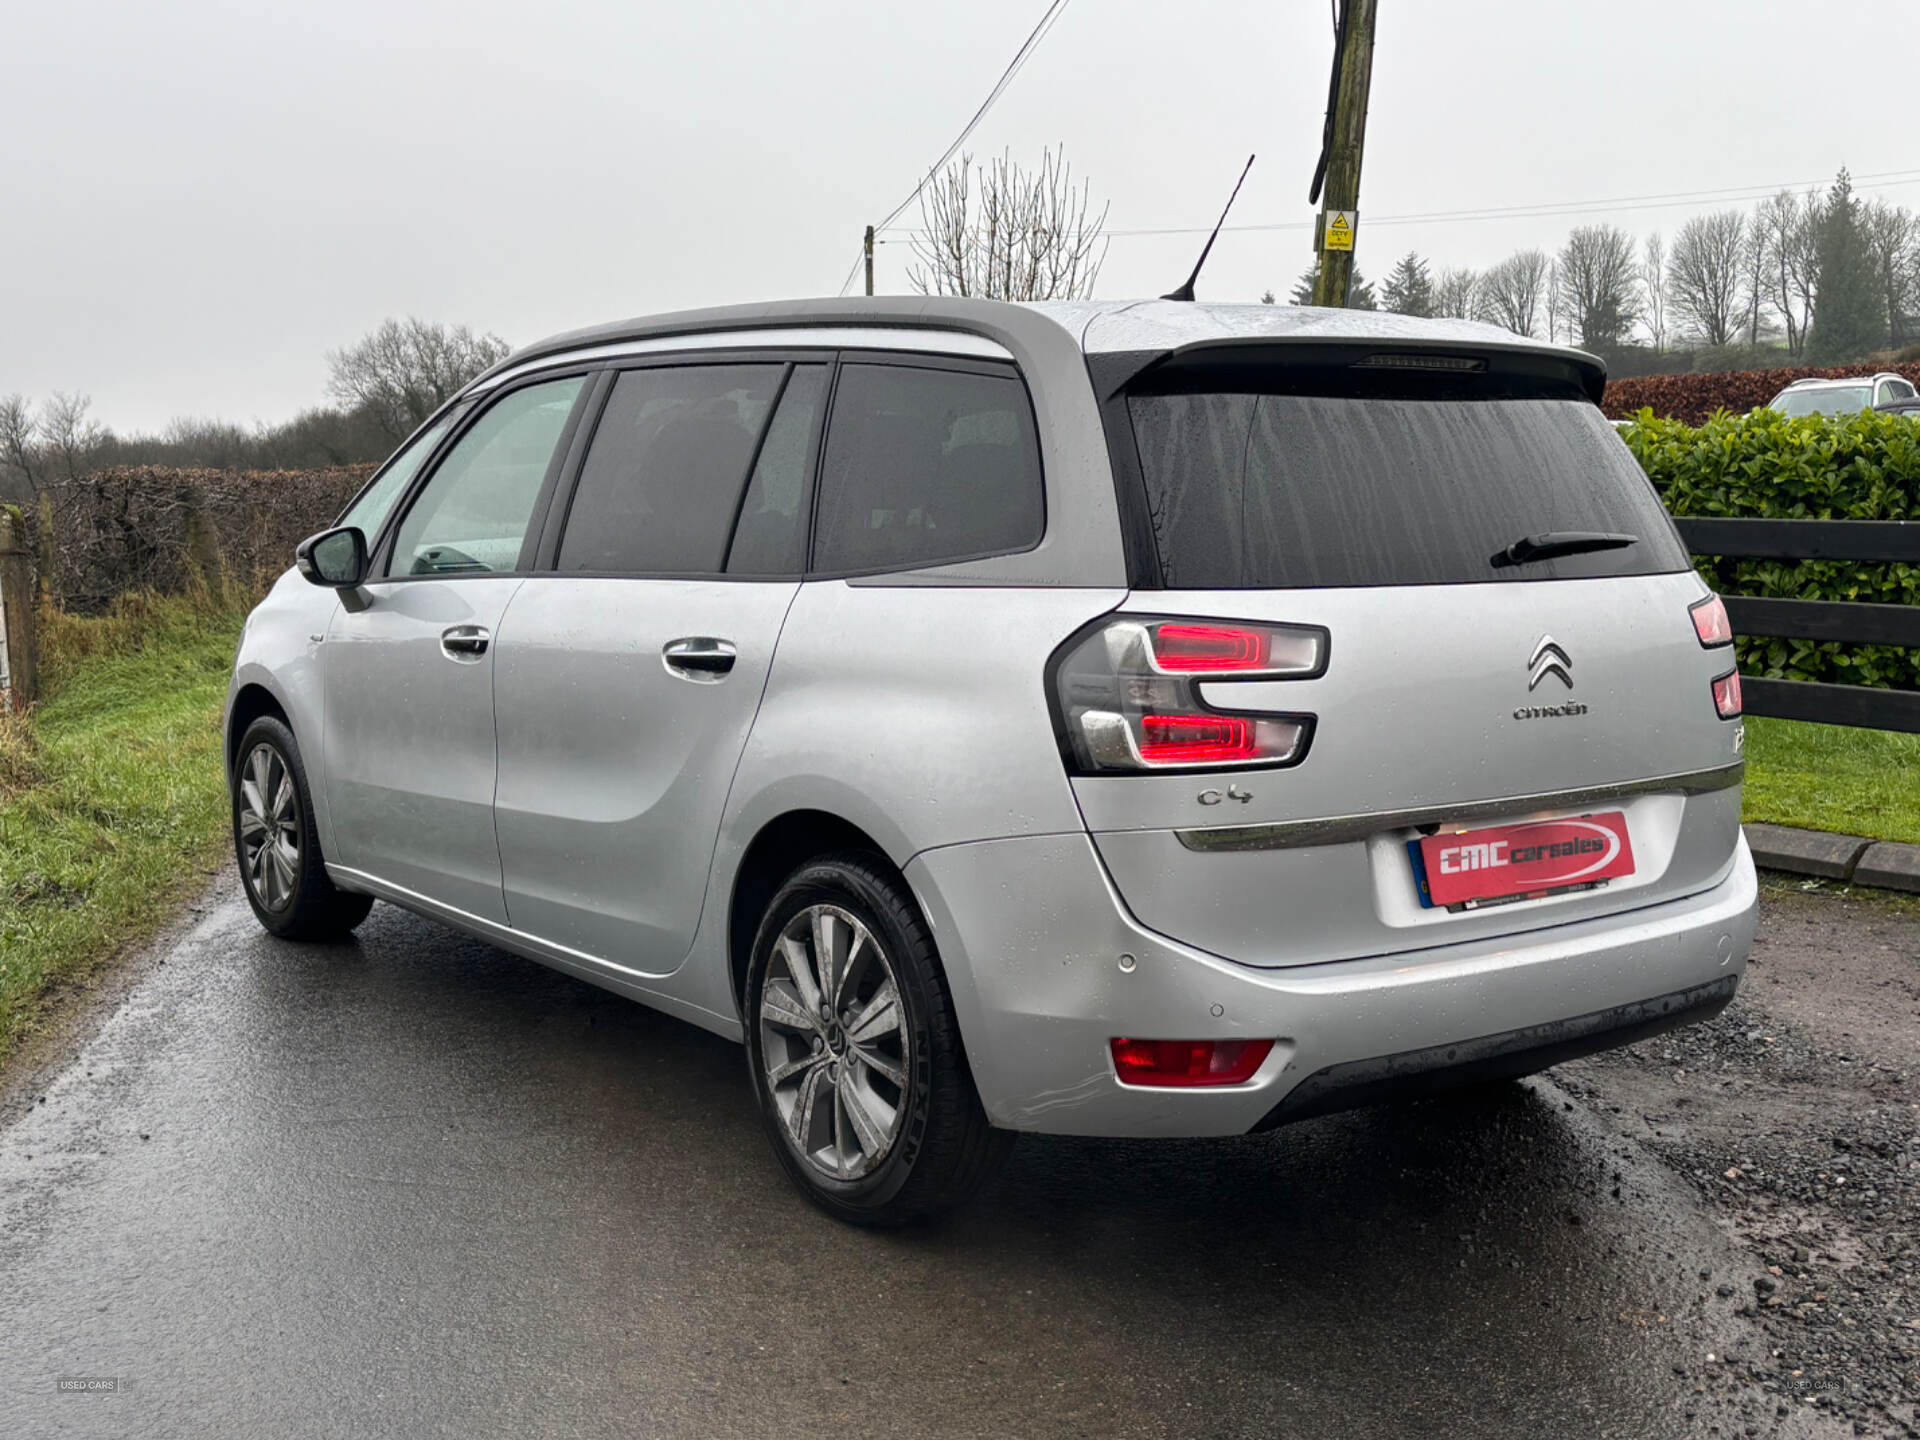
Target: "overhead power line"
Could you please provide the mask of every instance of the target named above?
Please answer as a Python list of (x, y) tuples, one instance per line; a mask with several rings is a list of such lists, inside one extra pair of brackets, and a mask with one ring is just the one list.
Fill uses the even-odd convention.
[[(1674, 192), (1584, 201), (1545, 202), (1529, 205), (1411, 213), (1368, 218), (1368, 226), (1454, 223), (1518, 218), (1551, 218), (1557, 216), (1660, 208), (1716, 200), (1731, 202), (1768, 198), (1782, 191), (1826, 184), (1826, 180), (1805, 180), (1694, 191)], [(1868, 190), (1920, 183), (1920, 170), (1878, 172), (1854, 178), (1854, 188)], [(1102, 233), (1111, 238), (1209, 234), (1210, 226), (1109, 230)], [(1299, 221), (1245, 224), (1224, 226), (1223, 232), (1312, 231), (1314, 220)], [(888, 232), (902, 236), (922, 233), (905, 227), (895, 227)]]
[[(875, 228), (876, 233), (887, 229), (920, 195), (931, 180), (946, 166), (1038, 48), (1072, 0), (1052, 0), (986, 97), (960, 132), (913, 189)], [(864, 250), (856, 258), (838, 292), (844, 296), (865, 258)]]

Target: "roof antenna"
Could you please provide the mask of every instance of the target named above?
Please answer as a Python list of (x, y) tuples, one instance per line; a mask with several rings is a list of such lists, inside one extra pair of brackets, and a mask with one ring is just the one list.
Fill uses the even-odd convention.
[(1235, 199), (1255, 159), (1255, 155), (1250, 155), (1245, 167), (1231, 194), (1219, 220), (1211, 233), (1191, 274), (1183, 285), (1174, 291), (1159, 298), (1171, 301), (1193, 302), (1196, 298), (1194, 287), (1196, 282)]

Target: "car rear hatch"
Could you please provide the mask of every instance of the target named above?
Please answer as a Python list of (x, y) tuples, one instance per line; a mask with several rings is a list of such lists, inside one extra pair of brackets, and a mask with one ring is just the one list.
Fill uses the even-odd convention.
[(1076, 797), (1118, 891), (1143, 924), (1191, 945), (1254, 966), (1302, 965), (1524, 931), (1656, 903), (1709, 888), (1727, 873), (1738, 839), (1741, 724), (1721, 717), (1713, 683), (1734, 668), (1717, 610), (1645, 476), (1590, 399), (1595, 378), (1573, 356), (1400, 346), (1227, 346), (1180, 352), (1105, 382), (1121, 486), (1138, 485), (1138, 585), (1120, 610), (1061, 646), (1050, 681)]

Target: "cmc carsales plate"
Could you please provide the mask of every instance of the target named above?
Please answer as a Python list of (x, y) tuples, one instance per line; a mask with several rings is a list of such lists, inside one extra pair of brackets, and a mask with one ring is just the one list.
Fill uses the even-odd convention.
[(1633, 873), (1634, 864), (1626, 818), (1620, 811), (1575, 818), (1533, 822), (1427, 836), (1417, 842), (1428, 898), (1433, 906), (1451, 906), (1473, 901), (1506, 898), (1588, 884)]

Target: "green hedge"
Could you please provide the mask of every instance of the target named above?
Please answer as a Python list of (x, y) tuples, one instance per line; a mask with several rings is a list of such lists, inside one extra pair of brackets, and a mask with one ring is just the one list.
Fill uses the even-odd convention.
[[(1920, 420), (1870, 412), (1839, 418), (1815, 416), (1790, 419), (1769, 410), (1740, 415), (1718, 413), (1696, 428), (1642, 409), (1621, 432), (1675, 516), (1901, 520), (1920, 519)], [(1920, 603), (1920, 566), (1786, 561), (1703, 559), (1696, 562), (1707, 581), (1723, 594), (1906, 604)], [(1920, 652), (1881, 646), (1848, 647), (1810, 641), (1757, 638), (1738, 642), (1741, 670), (1748, 674), (1920, 690)]]

